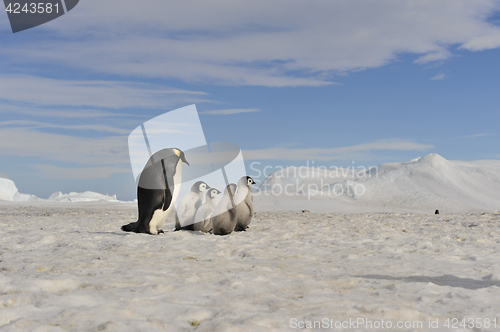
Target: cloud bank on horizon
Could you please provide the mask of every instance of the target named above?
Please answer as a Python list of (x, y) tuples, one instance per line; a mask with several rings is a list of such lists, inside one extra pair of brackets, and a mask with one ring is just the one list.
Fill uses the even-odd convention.
[[(407, 61), (404, 57), (410, 55), (410, 65), (420, 68), (438, 68), (447, 62), (467, 54), (500, 48), (500, 27), (497, 21), (500, 5), (498, 0), (460, 0), (405, 2), (396, 0), (374, 1), (257, 1), (236, 3), (229, 1), (186, 1), (182, 2), (114, 0), (107, 1), (87, 0), (70, 13), (42, 26), (13, 35), (3, 34), (4, 47), (0, 48), (0, 115), (0, 154), (8, 159), (1, 172), (15, 178), (20, 187), (37, 182), (41, 191), (48, 183), (34, 179), (104, 179), (131, 173), (126, 146), (127, 133), (144, 121), (169, 110), (194, 103), (202, 105), (203, 122), (215, 127), (213, 136), (227, 134), (233, 136), (220, 141), (233, 140), (243, 147), (246, 158), (254, 160), (333, 160), (394, 158), (390, 151), (428, 151), (437, 145), (420, 136), (382, 130), (361, 135), (351, 142), (342, 139), (327, 141), (317, 136), (322, 130), (311, 130), (301, 135), (306, 139), (300, 141), (273, 117), (302, 119), (288, 110), (286, 104), (280, 109), (266, 97), (293, 88), (291, 94), (302, 95), (304, 101), (313, 100), (347, 84), (345, 78), (361, 72)], [(275, 131), (292, 145), (287, 147), (272, 137), (260, 140), (253, 134), (240, 141), (233, 139), (238, 132), (235, 125), (241, 118), (255, 126), (251, 116), (277, 123)], [(438, 83), (454, 77), (453, 73), (440, 69), (426, 77), (427, 82)], [(462, 137), (495, 137), (495, 133), (478, 131), (465, 133)], [(382, 111), (377, 117), (396, 123), (392, 114)], [(0, 20), (0, 29), (9, 30), (7, 18)], [(120, 177), (108, 181), (116, 189)], [(240, 95), (261, 96), (260, 100), (236, 96)], [(128, 188), (126, 200), (131, 198), (133, 190)], [(66, 188), (47, 189), (48, 193)], [(24, 183), (20, 176), (32, 179)], [(270, 135), (271, 130), (261, 129)]]

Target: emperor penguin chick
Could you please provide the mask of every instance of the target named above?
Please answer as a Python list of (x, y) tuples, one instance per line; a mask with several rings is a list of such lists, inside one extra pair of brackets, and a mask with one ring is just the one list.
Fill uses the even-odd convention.
[(236, 184), (233, 183), (226, 186), (223, 196), (221, 200), (214, 210), (212, 214), (212, 218), (213, 234), (218, 235), (225, 235), (229, 234), (234, 231), (236, 224), (236, 208), (234, 204), (234, 196), (236, 189)]
[(193, 230), (198, 230), (206, 233), (212, 230), (212, 224), (211, 219), (212, 213), (216, 206), (216, 196), (221, 192), (215, 188), (210, 188), (207, 192), (205, 196), (205, 201), (202, 205), (197, 211), (194, 219)]
[(195, 214), (198, 209), (202, 204), (203, 195), (205, 190), (209, 188), (205, 182), (201, 181), (197, 181), (197, 182), (193, 184), (189, 193), (182, 198), (177, 206), (176, 213), (176, 221), (175, 230), (192, 230)]
[(249, 185), (255, 184), (255, 181), (251, 177), (247, 176), (243, 176), (239, 181), (237, 191), (235, 195), (236, 213), (236, 222), (235, 231), (245, 231), (250, 223), (254, 213), (253, 196)]

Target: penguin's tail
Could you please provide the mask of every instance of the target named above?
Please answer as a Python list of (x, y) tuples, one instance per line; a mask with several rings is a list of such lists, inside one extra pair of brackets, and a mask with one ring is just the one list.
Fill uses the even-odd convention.
[(134, 222), (126, 225), (123, 225), (121, 228), (122, 231), (129, 232), (136, 232), (138, 222)]

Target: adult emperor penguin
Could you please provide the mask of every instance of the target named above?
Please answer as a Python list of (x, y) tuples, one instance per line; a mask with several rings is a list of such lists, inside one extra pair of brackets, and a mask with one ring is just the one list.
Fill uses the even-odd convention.
[(170, 148), (158, 151), (150, 157), (139, 178), (137, 191), (138, 207), (138, 221), (122, 226), (121, 229), (128, 232), (145, 233), (156, 235), (163, 232), (161, 229), (168, 217), (173, 207), (179, 192), (181, 182), (183, 162), (189, 165), (186, 159), (183, 151), (175, 148)]
[(192, 185), (191, 190), (188, 194), (183, 197), (177, 205), (176, 212), (176, 219), (175, 230), (192, 230), (193, 228), (194, 219), (196, 212), (202, 204), (203, 196), (205, 191), (210, 188), (204, 181), (198, 181)]
[(235, 195), (236, 213), (236, 222), (235, 231), (245, 231), (250, 223), (254, 213), (254, 209), (252, 192), (249, 186), (256, 183), (251, 177), (247, 176), (243, 176), (238, 182), (237, 191)]
[(207, 192), (205, 196), (205, 201), (197, 211), (194, 219), (193, 230), (198, 230), (206, 233), (212, 230), (212, 224), (211, 219), (212, 213), (216, 206), (216, 196), (221, 192), (215, 188), (210, 188)]
[(236, 224), (236, 209), (234, 201), (234, 196), (236, 189), (237, 185), (233, 183), (226, 186), (223, 196), (221, 200), (213, 211), (211, 221), (212, 219), (213, 234), (218, 235), (225, 235), (229, 234), (234, 231)]

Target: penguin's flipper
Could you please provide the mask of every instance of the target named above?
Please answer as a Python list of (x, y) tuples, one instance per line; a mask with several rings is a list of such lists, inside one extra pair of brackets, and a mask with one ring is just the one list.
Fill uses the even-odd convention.
[(211, 223), (211, 218), (207, 218), (209, 219), (206, 219), (202, 222), (201, 227), (201, 229), (206, 229)]

